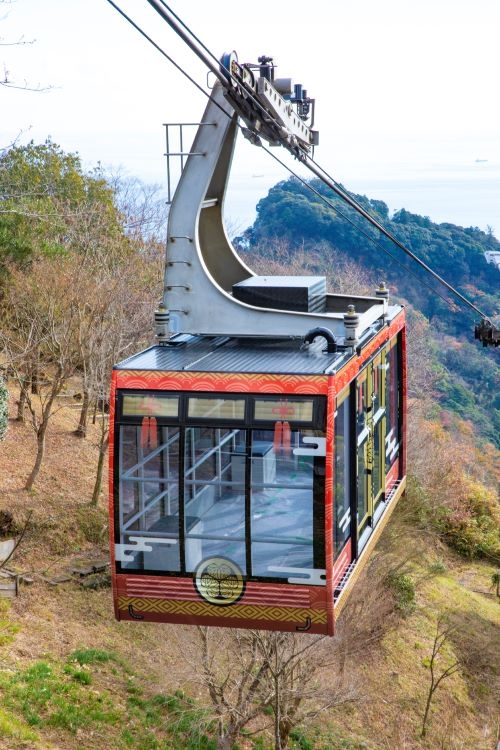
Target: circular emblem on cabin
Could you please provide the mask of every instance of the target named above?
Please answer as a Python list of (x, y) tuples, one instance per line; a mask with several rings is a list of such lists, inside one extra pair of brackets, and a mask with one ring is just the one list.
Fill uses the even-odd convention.
[(232, 605), (240, 599), (244, 591), (244, 582), (243, 575), (238, 565), (228, 558), (216, 556), (208, 558), (202, 561), (195, 572), (194, 583), (196, 589), (200, 596), (211, 604), (222, 606)]

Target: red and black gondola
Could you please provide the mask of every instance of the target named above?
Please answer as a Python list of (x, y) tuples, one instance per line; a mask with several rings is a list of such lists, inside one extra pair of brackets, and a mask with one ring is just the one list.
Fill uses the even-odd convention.
[[(169, 214), (165, 289), (157, 344), (115, 366), (112, 376), (110, 448), (110, 521), (114, 604), (117, 619), (269, 629), (333, 635), (335, 622), (360, 571), (405, 486), (405, 316), (403, 307), (389, 304), (384, 287), (373, 297), (326, 294), (326, 279), (313, 277), (258, 277), (241, 261), (226, 238), (222, 220), (223, 202), (239, 118), (219, 83), (215, 88), (184, 169)], [(254, 85), (269, 98), (278, 97), (267, 78), (264, 86)]]

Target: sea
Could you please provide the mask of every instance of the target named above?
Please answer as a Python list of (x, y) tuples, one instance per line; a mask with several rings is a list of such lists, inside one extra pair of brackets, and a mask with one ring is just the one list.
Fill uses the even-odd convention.
[[(452, 160), (426, 160), (394, 163), (369, 163), (348, 168), (341, 164), (328, 173), (348, 191), (386, 202), (390, 215), (402, 208), (419, 215), (428, 217), (434, 223), (450, 223), (464, 227), (475, 227), (492, 234), (500, 241), (500, 159), (490, 159), (484, 156)], [(259, 200), (267, 195), (269, 189), (280, 181), (288, 179), (290, 173), (284, 170), (259, 169), (259, 164), (253, 172), (233, 170), (225, 206), (226, 221), (242, 229), (252, 225), (256, 217), (256, 206)], [(307, 170), (296, 171), (307, 180), (312, 176)]]

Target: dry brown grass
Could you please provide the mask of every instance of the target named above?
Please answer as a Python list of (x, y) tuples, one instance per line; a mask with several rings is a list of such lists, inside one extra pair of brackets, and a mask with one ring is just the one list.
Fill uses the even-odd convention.
[[(87, 590), (75, 579), (55, 585), (50, 581), (84, 559), (100, 560), (108, 556), (106, 486), (97, 509), (89, 507), (98, 452), (91, 431), (85, 441), (73, 435), (79, 414), (70, 397), (61, 398), (49, 429), (45, 462), (33, 491), (27, 493), (23, 486), (35, 456), (35, 440), (30, 426), (14, 421), (16, 393), (12, 391), (11, 416), (7, 437), (0, 445), (0, 507), (13, 513), (19, 526), (32, 514), (24, 539), (9, 567), (31, 575), (34, 583), (21, 585), (20, 596), (13, 600), (9, 616), (21, 627), (9, 647), (0, 647), (0, 668), (20, 670), (41, 659), (65, 660), (76, 648), (97, 648), (112, 651), (131, 665), (144, 693), (171, 693), (183, 687), (194, 697), (207, 704), (207, 696), (196, 678), (196, 671), (182, 655), (192, 653), (197, 634), (192, 628), (115, 622), (109, 589)], [(352, 628), (362, 624), (362, 629), (350, 637), (346, 624), (339, 632), (339, 638), (324, 643), (325, 660), (335, 663), (319, 680), (327, 688), (333, 677), (337, 658), (354, 686), (359, 686), (359, 702), (327, 714), (321, 720), (320, 737), (327, 731), (342, 732), (346, 745), (325, 745), (318, 739), (317, 748), (356, 750), (363, 747), (379, 750), (439, 750), (492, 750), (495, 738), (495, 700), (490, 691), (498, 677), (492, 674), (490, 659), (482, 692), (480, 664), (471, 681), (466, 673), (455, 676), (436, 698), (427, 740), (423, 744), (417, 736), (428, 676), (421, 662), (429, 651), (436, 614), (448, 605), (471, 614), (490, 623), (485, 631), (492, 638), (494, 596), (489, 589), (490, 567), (467, 564), (442, 548), (429, 548), (427, 538), (420, 541), (427, 553), (408, 563), (418, 579), (437, 555), (446, 562), (446, 575), (425, 579), (418, 592), (418, 612), (395, 626), (381, 588), (379, 609), (374, 602), (372, 577), (377, 569), (371, 566), (354, 593), (353, 603), (361, 614), (353, 618)], [(415, 532), (405, 531), (404, 512), (400, 512), (384, 538), (388, 561), (417, 543)], [(86, 746), (80, 735), (51, 733), (37, 746), (75, 750)], [(107, 673), (99, 686), (123, 701), (123, 685)], [(113, 748), (113, 734), (101, 737), (99, 746)], [(23, 745), (3, 744), (0, 735), (0, 748), (6, 750)], [(464, 643), (470, 644), (474, 637), (469, 627)], [(366, 615), (369, 600), (372, 623)], [(483, 652), (490, 645), (482, 639)]]
[(107, 488), (105, 479), (98, 509), (90, 507), (98, 451), (92, 435), (98, 429), (91, 425), (88, 438), (83, 440), (72, 434), (77, 425), (79, 412), (67, 397), (60, 400), (49, 428), (45, 461), (33, 491), (27, 492), (23, 487), (35, 456), (35, 438), (29, 425), (14, 421), (16, 392), (12, 390), (9, 427), (6, 439), (0, 445), (0, 509), (6, 509), (14, 515), (19, 529), (30, 518), (25, 535), (8, 567), (33, 579), (31, 584), (21, 584), (20, 596), (13, 601), (12, 610), (21, 627), (15, 641), (1, 657), (4, 663), (38, 659), (45, 654), (61, 657), (82, 646), (108, 648), (136, 661), (139, 671), (159, 677), (166, 669), (171, 676), (172, 652), (166, 643), (168, 626), (163, 629), (164, 639), (158, 637), (158, 629), (143, 623), (131, 628), (115, 621), (109, 588), (92, 591), (83, 589), (77, 576), (68, 582), (55, 585), (51, 582), (83, 561), (108, 559), (109, 550), (107, 524)]

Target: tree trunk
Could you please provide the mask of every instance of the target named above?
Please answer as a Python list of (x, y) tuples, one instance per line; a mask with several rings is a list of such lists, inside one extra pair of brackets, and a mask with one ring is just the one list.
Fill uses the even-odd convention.
[(31, 393), (34, 395), (39, 395), (40, 391), (40, 373), (38, 365), (35, 365), (31, 373)]
[(79, 422), (77, 427), (74, 433), (77, 437), (85, 438), (87, 431), (87, 425), (90, 402), (89, 392), (84, 389), (82, 405), (80, 413)]
[(230, 722), (223, 736), (219, 735), (217, 742), (217, 750), (232, 750), (238, 738), (239, 734), (239, 728)]
[(91, 502), (91, 506), (97, 507), (102, 485), (102, 480), (104, 469), (105, 458), (108, 446), (108, 437), (106, 437), (99, 447), (99, 452), (96, 476)]
[(60, 371), (53, 384), (52, 390), (47, 401), (43, 406), (43, 408), (41, 420), (36, 430), (37, 444), (37, 452), (34, 466), (27, 480), (25, 487), (26, 490), (31, 490), (38, 475), (44, 456), (46, 434), (50, 419), (54, 401), (61, 389), (63, 381)]
[(27, 396), (24, 384), (21, 384), (19, 399), (17, 403), (17, 412), (16, 421), (24, 423), (25, 421), (25, 410), (26, 406)]
[(427, 722), (429, 714), (431, 704), (434, 691), (431, 686), (428, 694), (423, 718), (421, 731), (420, 735), (421, 739), (425, 737), (427, 729)]
[(25, 487), (26, 490), (31, 490), (38, 475), (43, 460), (45, 448), (45, 436), (48, 422), (44, 420), (41, 424), (37, 432), (37, 452), (35, 462), (31, 472), (26, 482)]
[(284, 750), (288, 747), (290, 735), (291, 732), (294, 727), (294, 721), (285, 720), (282, 718), (279, 724), (279, 750)]
[(280, 702), (281, 698), (280, 693), (279, 677), (276, 673), (274, 676), (275, 691), (274, 702), (274, 750), (282, 750), (280, 726), (281, 724), (281, 719)]

